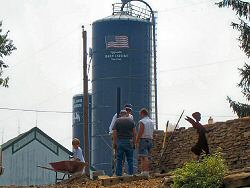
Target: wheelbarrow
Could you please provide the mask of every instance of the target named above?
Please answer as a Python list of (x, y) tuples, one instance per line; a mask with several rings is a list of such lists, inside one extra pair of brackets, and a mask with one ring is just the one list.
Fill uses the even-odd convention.
[[(61, 181), (65, 179), (66, 175), (69, 178), (71, 176), (75, 173), (80, 172), (82, 172), (85, 166), (86, 168), (87, 164), (87, 163), (82, 162), (78, 161), (66, 160), (68, 161), (61, 161), (49, 163), (50, 164), (52, 168), (47, 167), (38, 165), (37, 167), (48, 170), (54, 171), (56, 174), (56, 178), (55, 182)], [(63, 175), (63, 177), (62, 178), (58, 177), (58, 173), (62, 173)]]

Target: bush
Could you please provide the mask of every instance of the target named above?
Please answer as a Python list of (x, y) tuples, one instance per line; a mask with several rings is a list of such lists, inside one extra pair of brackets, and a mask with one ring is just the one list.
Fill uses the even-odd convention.
[(223, 182), (223, 178), (225, 174), (227, 171), (227, 166), (225, 165), (225, 161), (222, 156), (220, 152), (216, 152), (216, 153), (210, 156), (206, 157), (201, 161), (199, 162), (193, 161), (185, 164), (183, 167), (178, 169), (174, 171), (174, 188), (218, 188), (222, 186)]

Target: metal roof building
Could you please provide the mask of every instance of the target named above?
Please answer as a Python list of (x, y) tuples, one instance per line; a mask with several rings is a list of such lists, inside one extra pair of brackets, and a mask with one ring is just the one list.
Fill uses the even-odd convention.
[(39, 185), (50, 184), (55, 182), (56, 176), (55, 172), (42, 169), (37, 167), (38, 165), (45, 166), (49, 167), (49, 163), (57, 161), (68, 160), (71, 152), (50, 137), (38, 128), (36, 126), (30, 130), (10, 140), (2, 145), (2, 163), (4, 168), (4, 172), (2, 176), (0, 176), (0, 185), (19, 185), (17, 186), (26, 185)]

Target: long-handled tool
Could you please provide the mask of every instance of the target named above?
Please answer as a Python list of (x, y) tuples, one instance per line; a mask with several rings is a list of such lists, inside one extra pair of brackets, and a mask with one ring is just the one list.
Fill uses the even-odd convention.
[[(117, 108), (117, 118), (119, 118), (119, 116), (121, 108), (121, 89), (119, 86), (117, 89), (117, 94), (116, 92), (117, 96), (117, 102), (116, 100)], [(113, 154), (112, 169), (113, 176), (115, 174), (116, 170), (117, 154), (117, 148), (112, 148)], [(112, 140), (113, 142), (113, 139)]]
[[(177, 122), (173, 132), (172, 133), (166, 146), (162, 153), (163, 153), (160, 158), (159, 161), (158, 166), (160, 166), (162, 161), (163, 155), (165, 152), (167, 148), (167, 147), (171, 141), (177, 128), (180, 121), (184, 113), (184, 110), (183, 110)], [(166, 170), (161, 170), (161, 173), (164, 173), (165, 171)]]
[(115, 175), (116, 171), (117, 155), (117, 149), (115, 148), (113, 148), (113, 155), (112, 168), (112, 175)]
[(163, 141), (162, 146), (161, 153), (160, 157), (162, 157), (165, 147), (166, 143), (167, 132), (169, 123), (169, 121), (167, 121), (165, 132)]

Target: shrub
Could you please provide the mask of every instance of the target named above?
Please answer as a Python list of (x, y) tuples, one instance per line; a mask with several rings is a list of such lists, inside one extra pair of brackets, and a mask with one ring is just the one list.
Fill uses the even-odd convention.
[(222, 156), (220, 152), (216, 152), (216, 153), (210, 156), (205, 157), (202, 161), (198, 162), (194, 161), (186, 163), (183, 167), (178, 169), (174, 171), (174, 188), (218, 188), (222, 186), (223, 182), (223, 178), (225, 174), (227, 171), (227, 166), (225, 165), (225, 161)]

